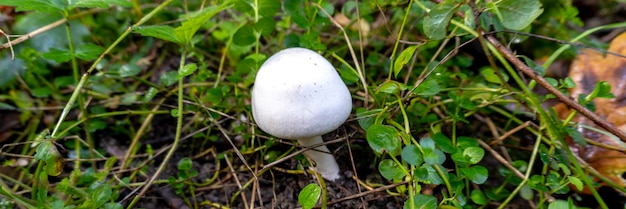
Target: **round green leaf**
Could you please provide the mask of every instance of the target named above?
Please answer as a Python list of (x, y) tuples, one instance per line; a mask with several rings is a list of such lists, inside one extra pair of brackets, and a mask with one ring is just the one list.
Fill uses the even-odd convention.
[(404, 147), (401, 154), (403, 160), (412, 165), (417, 166), (421, 165), (423, 161), (423, 157), (421, 152), (418, 147), (412, 144), (411, 144)]
[(256, 32), (259, 33), (264, 36), (267, 36), (271, 35), (274, 31), (276, 27), (276, 21), (272, 18), (262, 18), (257, 22), (255, 23), (254, 27)]
[(400, 145), (400, 139), (397, 133), (396, 129), (391, 126), (378, 124), (374, 124), (369, 127), (366, 132), (366, 138), (370, 146), (376, 153), (381, 154), (385, 151), (393, 151), (397, 149)]
[(318, 201), (321, 195), (321, 188), (316, 184), (310, 184), (306, 186), (300, 192), (298, 196), (298, 201), (302, 206), (302, 208), (306, 209), (310, 209), (314, 207)]
[(189, 158), (183, 158), (178, 162), (177, 166), (178, 170), (183, 171), (188, 171), (192, 168), (193, 164), (192, 160)]
[(429, 195), (418, 194), (413, 197), (413, 207), (411, 207), (410, 202), (410, 200), (406, 200), (404, 204), (403, 209), (417, 208), (422, 209), (436, 209), (438, 204), (437, 203), (437, 198), (433, 196)]
[(481, 184), (485, 182), (487, 180), (488, 176), (488, 171), (485, 167), (481, 166), (472, 166), (468, 168), (460, 168), (461, 171), (468, 179), (477, 184)]
[(502, 23), (507, 29), (516, 30), (521, 30), (525, 28), (533, 22), (543, 11), (542, 5), (539, 0), (502, 0), (498, 5), (497, 3), (497, 8), (501, 14), (501, 16), (498, 16), (502, 22)]
[(387, 179), (388, 180), (392, 180), (394, 179), (399, 180), (403, 178), (406, 174), (403, 171), (401, 167), (392, 160), (388, 159), (383, 159), (379, 164), (379, 171), (383, 177)]
[(246, 46), (252, 44), (256, 41), (256, 37), (254, 34), (254, 30), (253, 26), (247, 25), (245, 25), (237, 30), (233, 36), (233, 43), (240, 46)]
[(445, 160), (446, 159), (445, 154), (440, 150), (431, 148), (425, 149), (427, 148), (423, 148), (424, 153), (423, 151), (424, 157), (423, 155), (424, 161), (424, 162), (430, 165), (434, 165), (438, 164), (438, 165), (442, 164)]
[(470, 195), (470, 199), (475, 203), (479, 205), (483, 205), (487, 203), (488, 199), (486, 197), (483, 193), (482, 191), (475, 189), (477, 190), (472, 190)]
[(467, 158), (469, 163), (471, 164), (475, 164), (481, 161), (484, 156), (484, 154), (485, 154), (483, 149), (479, 147), (469, 147), (464, 150), (463, 155)]

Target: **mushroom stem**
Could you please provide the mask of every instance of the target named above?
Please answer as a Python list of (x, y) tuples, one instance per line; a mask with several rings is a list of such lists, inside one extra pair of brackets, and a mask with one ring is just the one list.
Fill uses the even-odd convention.
[[(311, 149), (304, 152), (304, 155), (315, 162), (315, 170), (320, 173), (322, 177), (330, 181), (333, 181), (339, 178), (339, 169), (338, 165), (336, 161), (329, 150), (325, 145), (321, 145)], [(299, 144), (305, 147), (310, 147), (324, 142), (321, 136), (314, 136), (314, 137), (298, 139)]]

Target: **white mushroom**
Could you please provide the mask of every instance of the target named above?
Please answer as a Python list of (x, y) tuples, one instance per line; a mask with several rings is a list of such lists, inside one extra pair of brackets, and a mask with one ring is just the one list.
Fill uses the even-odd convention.
[[(345, 122), (351, 112), (352, 102), (350, 93), (333, 66), (323, 57), (315, 52), (304, 48), (290, 48), (281, 51), (270, 57), (260, 68), (257, 74), (252, 95), (252, 112), (257, 125), (267, 133), (280, 138), (296, 140), (304, 147), (312, 146), (323, 142), (321, 135), (328, 133), (336, 129)], [(339, 178), (339, 169), (335, 160), (326, 146), (319, 146), (303, 153), (316, 163), (315, 170), (321, 174), (324, 178), (332, 181)]]

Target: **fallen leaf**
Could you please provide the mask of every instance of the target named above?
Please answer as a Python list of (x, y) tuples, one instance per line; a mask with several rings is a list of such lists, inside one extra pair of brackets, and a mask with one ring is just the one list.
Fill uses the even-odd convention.
[[(601, 81), (606, 81), (612, 86), (611, 91), (615, 96), (615, 98), (597, 98), (593, 100), (594, 104), (596, 108), (595, 113), (604, 119), (613, 124), (622, 131), (626, 131), (626, 58), (607, 53), (605, 56), (594, 50), (584, 49), (576, 58), (572, 63), (570, 67), (569, 77), (576, 83), (576, 87), (570, 89), (570, 95), (575, 98), (582, 94), (588, 94), (592, 92), (596, 84)], [(578, 154), (584, 160), (601, 174), (620, 186), (626, 186), (626, 179), (622, 176), (626, 171), (626, 154), (618, 150), (626, 150), (626, 145), (618, 138), (602, 133), (595, 131), (589, 128), (601, 129), (588, 119), (579, 114), (572, 120), (580, 125), (578, 129), (584, 137), (601, 144), (608, 148), (604, 148), (590, 144), (582, 145), (576, 143), (570, 140), (569, 144), (571, 150)], [(626, 55), (626, 32), (613, 39), (610, 45), (608, 51), (617, 54)], [(572, 111), (561, 104), (555, 107), (561, 118), (566, 118)], [(615, 149), (607, 149), (612, 146)]]

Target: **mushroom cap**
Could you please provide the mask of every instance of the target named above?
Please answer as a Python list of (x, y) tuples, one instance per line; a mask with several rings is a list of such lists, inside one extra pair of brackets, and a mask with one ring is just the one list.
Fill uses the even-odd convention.
[(352, 102), (350, 93), (333, 66), (323, 57), (314, 51), (303, 48), (287, 48), (273, 55), (261, 66), (256, 76), (254, 87), (252, 93), (252, 112), (257, 124), (263, 131), (280, 138), (293, 140), (322, 135), (336, 129), (345, 122), (351, 112)]

